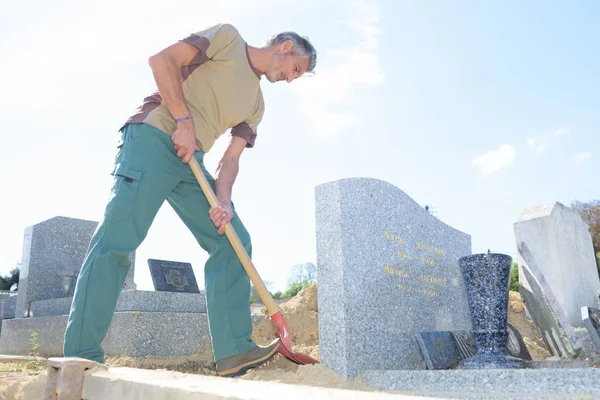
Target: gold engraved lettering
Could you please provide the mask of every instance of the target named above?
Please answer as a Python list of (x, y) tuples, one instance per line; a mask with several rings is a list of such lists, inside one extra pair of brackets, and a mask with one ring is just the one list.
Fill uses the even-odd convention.
[(384, 238), (385, 238), (393, 242), (405, 245), (406, 243), (406, 239), (398, 235), (392, 234), (391, 235), (388, 231), (384, 231)]
[(425, 251), (429, 253), (434, 254), (440, 256), (445, 256), (445, 249), (443, 248), (436, 247), (430, 244), (426, 243), (422, 241), (417, 241), (417, 249)]
[(398, 249), (398, 254), (400, 257), (409, 259), (410, 258), (409, 254), (405, 251), (400, 249)]
[(423, 289), (423, 293), (425, 296), (434, 297), (438, 298), (438, 295), (436, 291), (427, 289)]
[(397, 287), (401, 290), (406, 292), (410, 292), (412, 291), (412, 287), (411, 286), (407, 284), (402, 283), (397, 285)]
[(422, 257), (422, 262), (429, 265), (434, 266), (436, 266), (436, 261), (433, 259), (426, 257)]
[(426, 283), (427, 283), (431, 284), (435, 286), (446, 287), (447, 285), (447, 278), (445, 278), (433, 275), (420, 274), (418, 279)]
[(384, 273), (400, 277), (401, 278), (408, 278), (408, 271), (406, 270), (402, 270), (388, 265), (384, 265)]

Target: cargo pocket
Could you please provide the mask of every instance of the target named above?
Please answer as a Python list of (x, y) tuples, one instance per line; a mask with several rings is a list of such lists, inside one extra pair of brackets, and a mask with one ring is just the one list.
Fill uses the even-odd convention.
[(106, 217), (113, 222), (118, 222), (129, 218), (133, 213), (138, 195), (140, 182), (145, 171), (143, 168), (127, 162), (121, 162), (116, 165), (111, 175), (115, 178), (109, 201), (107, 207), (107, 213)]

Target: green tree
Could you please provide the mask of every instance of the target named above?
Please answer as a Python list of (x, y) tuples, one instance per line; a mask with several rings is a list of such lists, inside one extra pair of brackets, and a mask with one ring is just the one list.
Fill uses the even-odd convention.
[(303, 288), (310, 285), (310, 283), (308, 280), (304, 280), (301, 282), (296, 282), (291, 284), (287, 290), (283, 294), (280, 298), (288, 298), (293, 297), (299, 293)]
[(593, 247), (595, 253), (598, 270), (600, 275), (600, 200), (594, 200), (586, 203), (575, 201), (571, 204), (571, 208), (578, 212), (584, 221), (587, 223), (590, 234), (591, 234)]
[(251, 288), (250, 301), (250, 303), (262, 303), (257, 291), (255, 287), (252, 284)]
[(271, 295), (275, 299), (281, 299), (282, 297), (282, 292), (280, 291), (278, 291)]
[(513, 291), (519, 292), (519, 286), (518, 267), (518, 263), (514, 261), (511, 271), (510, 290)]
[(6, 277), (0, 276), (0, 290), (10, 290), (11, 288), (14, 284), (18, 285), (19, 279), (19, 268), (15, 266), (9, 273)]

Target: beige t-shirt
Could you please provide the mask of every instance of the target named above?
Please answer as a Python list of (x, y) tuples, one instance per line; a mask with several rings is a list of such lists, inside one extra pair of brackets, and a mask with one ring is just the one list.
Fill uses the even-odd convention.
[[(262, 119), (264, 111), (264, 102), (260, 84), (260, 76), (251, 64), (247, 49), (247, 45), (236, 28), (229, 24), (220, 24), (190, 35), (182, 41), (192, 45), (200, 50), (188, 66), (181, 68), (183, 80), (183, 92), (196, 129), (196, 143), (199, 150), (208, 152), (218, 138), (231, 127), (231, 135), (244, 138), (247, 143), (246, 147), (253, 147), (256, 139), (257, 127)], [(172, 136), (177, 126), (160, 95), (157, 91), (144, 99), (143, 103), (125, 123), (147, 123)]]

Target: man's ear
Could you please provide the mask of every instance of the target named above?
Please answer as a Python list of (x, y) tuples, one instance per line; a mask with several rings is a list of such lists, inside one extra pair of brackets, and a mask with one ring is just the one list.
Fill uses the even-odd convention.
[(283, 53), (290, 53), (293, 47), (293, 43), (292, 41), (288, 39), (282, 43), (281, 49)]

